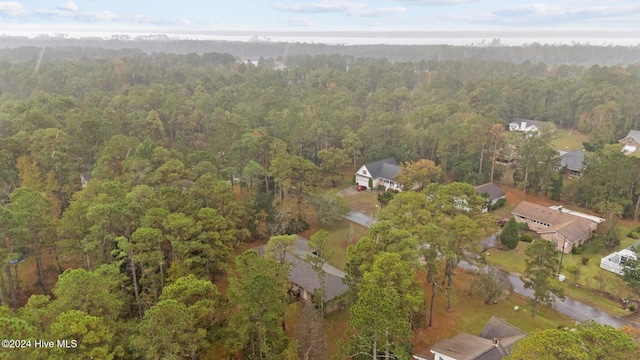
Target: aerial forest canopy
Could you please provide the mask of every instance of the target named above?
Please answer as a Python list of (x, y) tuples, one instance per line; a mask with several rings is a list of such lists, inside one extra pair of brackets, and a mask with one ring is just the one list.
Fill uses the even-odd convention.
[[(604, 199), (621, 205), (621, 216), (638, 217), (640, 158), (624, 156), (617, 141), (631, 130), (640, 130), (640, 66), (613, 67), (516, 63), (477, 60), (401, 62), (341, 55), (301, 55), (262, 59), (254, 64), (228, 54), (214, 53), (182, 55), (125, 50), (34, 47), (0, 51), (0, 222), (1, 304), (21, 309), (15, 313), (0, 309), (0, 332), (7, 338), (20, 335), (86, 338), (77, 356), (104, 358), (156, 358), (162, 353), (182, 358), (217, 350), (271, 357), (290, 349), (280, 327), (287, 287), (255, 288), (256, 283), (282, 284), (286, 275), (276, 262), (249, 252), (233, 259), (234, 252), (245, 242), (304, 231), (311, 222), (326, 224), (338, 218), (339, 202), (316, 191), (340, 183), (354, 166), (394, 156), (407, 169), (426, 158), (445, 173), (440, 182), (467, 182), (475, 185), (500, 180), (505, 167), (493, 165), (496, 157), (511, 151), (514, 158), (530, 165), (517, 176), (524, 177), (527, 191), (547, 195), (559, 186), (564, 200), (596, 210)], [(505, 125), (513, 118), (535, 119), (590, 135), (585, 173), (578, 180), (558, 185), (551, 133), (534, 139), (506, 136)], [(40, 295), (20, 294), (13, 267), (27, 257), (32, 260)], [(227, 297), (210, 282), (223, 275), (230, 278)], [(253, 299), (267, 293), (275, 299), (254, 313)], [(255, 316), (271, 318), (271, 323), (255, 325)], [(64, 324), (85, 323), (75, 334)], [(56, 284), (47, 274), (63, 272)], [(512, 143), (531, 150), (520, 155)], [(88, 295), (78, 283), (92, 287)], [(230, 316), (232, 306), (242, 310)], [(157, 331), (155, 338), (142, 336)], [(233, 333), (225, 324), (234, 323)]]

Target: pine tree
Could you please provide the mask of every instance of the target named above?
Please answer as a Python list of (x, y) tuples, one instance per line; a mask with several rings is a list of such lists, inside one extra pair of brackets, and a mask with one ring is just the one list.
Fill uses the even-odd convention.
[(505, 247), (509, 249), (514, 249), (517, 245), (519, 240), (518, 225), (514, 218), (511, 218), (505, 225), (501, 234), (500, 237), (501, 244)]

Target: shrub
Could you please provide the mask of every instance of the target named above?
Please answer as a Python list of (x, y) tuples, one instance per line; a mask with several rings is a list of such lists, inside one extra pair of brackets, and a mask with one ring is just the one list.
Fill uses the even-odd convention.
[(378, 201), (381, 205), (383, 207), (388, 205), (388, 204), (393, 198), (395, 194), (394, 192), (388, 191), (384, 191), (386, 192), (379, 193), (377, 197)]
[(489, 207), (490, 210), (496, 210), (502, 207), (506, 204), (506, 200), (505, 198), (501, 198), (494, 204)]
[(630, 232), (627, 235), (627, 237), (636, 239), (640, 238), (640, 234), (635, 230)]
[(578, 247), (573, 247), (572, 249), (572, 253), (578, 255), (582, 253), (584, 249), (582, 246), (576, 246)]
[(520, 230), (527, 230), (529, 229), (527, 223), (517, 223), (519, 231)]
[(532, 242), (532, 236), (529, 234), (524, 234), (520, 236), (520, 241), (524, 242), (528, 242), (528, 243)]
[(517, 246), (519, 238), (518, 227), (516, 222), (514, 218), (511, 218), (505, 225), (502, 232), (500, 236), (500, 240), (502, 245), (509, 249), (513, 249)]
[(630, 304), (628, 307), (628, 310), (632, 312), (635, 312), (636, 310), (636, 306), (634, 304)]
[(589, 258), (587, 257), (583, 257), (582, 256), (581, 261), (583, 265), (587, 265), (589, 261)]

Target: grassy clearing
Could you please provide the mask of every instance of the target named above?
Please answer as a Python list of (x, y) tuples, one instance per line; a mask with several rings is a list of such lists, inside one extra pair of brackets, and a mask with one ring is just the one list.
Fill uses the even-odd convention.
[[(530, 307), (526, 298), (518, 294), (511, 294), (508, 298), (491, 305), (484, 305), (479, 296), (469, 294), (470, 283), (474, 276), (461, 269), (455, 278), (456, 298), (454, 305), (454, 310), (450, 312), (446, 310), (446, 298), (442, 292), (437, 293), (434, 309), (434, 326), (430, 328), (423, 326), (415, 331), (411, 343), (415, 352), (428, 353), (428, 349), (437, 342), (453, 337), (463, 332), (478, 335), (491, 316), (495, 315), (507, 321), (520, 329), (528, 333), (538, 329), (555, 328), (559, 326), (568, 326), (575, 323), (573, 319), (548, 307), (541, 307), (535, 318), (531, 318)], [(327, 358), (334, 359), (341, 358), (341, 343), (348, 340), (347, 335), (349, 314), (347, 310), (339, 310), (328, 315), (325, 319), (325, 334), (328, 352)], [(425, 298), (429, 300), (431, 288), (424, 283)], [(514, 312), (514, 306), (518, 306), (520, 310)], [(423, 279), (425, 274), (418, 274), (419, 278)]]
[(339, 310), (335, 311), (325, 317), (324, 326), (324, 331), (327, 350), (328, 354), (327, 358), (332, 359), (342, 359), (341, 352), (342, 354), (341, 344), (348, 340), (347, 333), (348, 328), (349, 312), (343, 308)]
[(356, 192), (343, 197), (343, 198), (347, 205), (351, 210), (358, 211), (370, 215), (374, 214), (377, 205), (379, 204), (377, 199), (378, 193), (374, 191), (363, 191), (359, 192)]
[(347, 252), (346, 250), (349, 245), (354, 244), (361, 238), (367, 234), (368, 229), (344, 219), (339, 221), (331, 227), (326, 229), (330, 234), (328, 246), (330, 257), (330, 264), (343, 271), (347, 258)]
[[(565, 295), (588, 305), (595, 307), (615, 316), (623, 316), (628, 314), (619, 303), (604, 296), (597, 295), (591, 290), (604, 291), (620, 299), (629, 297), (633, 295), (632, 291), (628, 289), (621, 277), (617, 275), (604, 270), (599, 267), (601, 258), (610, 253), (628, 247), (637, 241), (623, 236), (636, 226), (631, 224), (620, 226), (620, 233), (622, 241), (620, 245), (613, 249), (603, 251), (592, 242), (586, 244), (582, 254), (565, 254), (562, 258), (562, 273), (568, 277), (565, 282), (558, 282), (565, 290)], [(488, 261), (492, 264), (509, 272), (522, 273), (525, 267), (525, 252), (529, 244), (520, 242), (516, 249), (507, 251), (495, 249), (489, 251)], [(565, 270), (570, 267), (579, 268), (580, 274), (577, 280)], [(588, 260), (583, 265), (583, 258)]]
[(588, 142), (590, 138), (589, 135), (581, 133), (575, 130), (569, 129), (559, 129), (556, 133), (556, 138), (552, 142), (552, 146), (556, 149), (566, 151), (572, 151), (580, 149), (583, 149), (583, 142)]
[[(568, 316), (560, 313), (549, 307), (541, 307), (535, 318), (531, 318), (530, 307), (526, 298), (518, 294), (511, 294), (508, 298), (491, 305), (484, 304), (479, 296), (469, 295), (470, 283), (474, 275), (462, 270), (456, 276), (454, 283), (456, 290), (456, 299), (453, 312), (447, 312), (446, 307), (446, 297), (441, 292), (437, 296), (434, 311), (434, 327), (419, 329), (415, 332), (413, 342), (414, 350), (424, 353), (428, 352), (429, 347), (441, 340), (453, 337), (462, 332), (477, 335), (491, 316), (495, 315), (507, 321), (522, 330), (528, 333), (537, 329), (554, 328), (563, 325), (572, 325), (575, 321)], [(430, 295), (430, 287), (425, 286), (425, 294), (428, 299)], [(514, 311), (515, 306), (519, 307), (520, 311)]]

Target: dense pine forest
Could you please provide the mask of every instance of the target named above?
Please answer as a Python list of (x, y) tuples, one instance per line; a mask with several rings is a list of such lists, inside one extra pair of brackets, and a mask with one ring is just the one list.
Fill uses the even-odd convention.
[[(413, 197), (426, 196), (431, 200), (468, 196), (470, 212), (444, 206), (417, 210), (393, 202), (380, 213), (380, 225), (350, 250), (346, 270), (351, 290), (344, 302), (351, 308), (354, 336), (350, 354), (389, 352), (408, 355), (408, 327), (422, 326), (429, 307), (415, 282), (401, 280), (414, 277), (406, 264), (420, 256), (437, 256), (434, 250), (450, 251), (456, 258), (443, 264), (442, 281), (452, 283), (461, 252), (491, 225), (480, 213), (481, 203), (469, 185), (511, 180), (526, 192), (545, 195), (602, 213), (609, 211), (637, 221), (640, 211), (640, 158), (623, 154), (617, 142), (631, 130), (640, 130), (640, 65), (606, 67), (483, 60), (479, 58), (400, 61), (349, 55), (301, 55), (264, 57), (255, 63), (224, 53), (178, 54), (121, 49), (31, 47), (0, 50), (0, 333), (4, 339), (77, 339), (80, 345), (71, 349), (6, 350), (0, 356), (12, 359), (88, 358), (97, 359), (225, 358), (274, 359), (325, 358), (323, 354), (303, 350), (321, 347), (285, 336), (284, 309), (289, 300), (287, 270), (278, 259), (243, 250), (270, 239), (273, 254), (288, 247), (289, 235), (307, 230), (311, 224), (329, 225), (345, 212), (342, 200), (323, 191), (345, 181), (360, 164), (394, 156), (407, 172), (428, 170), (431, 184), (421, 193), (396, 195), (410, 203)], [(586, 166), (582, 176), (563, 180), (557, 151), (551, 144), (558, 128), (588, 134)], [(539, 136), (515, 136), (504, 128), (513, 117), (550, 122)], [(454, 234), (460, 242), (428, 251), (417, 244)], [(397, 323), (381, 325), (388, 338), (364, 331), (375, 322), (373, 310)], [(400, 215), (410, 211), (437, 225), (419, 228)], [(18, 271), (33, 271), (35, 285), (19, 283)], [(393, 292), (376, 284), (396, 281), (404, 285)], [(321, 250), (322, 237), (311, 238)], [(495, 165), (498, 159), (518, 165)], [(223, 292), (213, 283), (227, 283)], [(567, 51), (590, 49), (578, 46)]]

